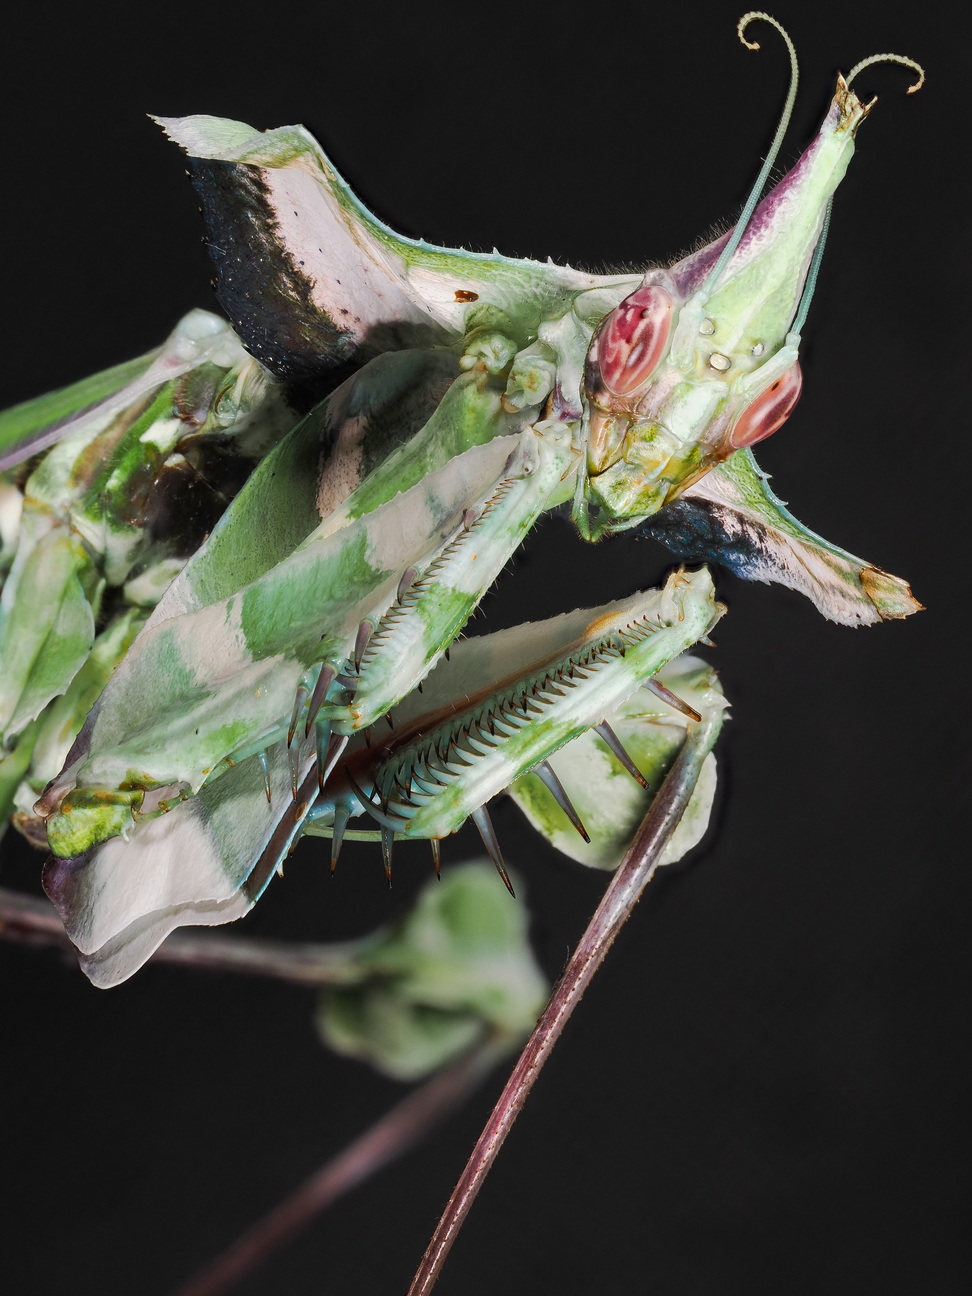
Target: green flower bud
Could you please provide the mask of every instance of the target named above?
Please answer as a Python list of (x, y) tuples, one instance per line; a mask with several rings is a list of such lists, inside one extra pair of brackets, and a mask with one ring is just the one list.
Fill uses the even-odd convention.
[(531, 1030), (547, 997), (547, 985), (527, 942), (528, 911), (521, 901), (514, 901), (498, 883), (492, 864), (474, 863), (451, 868), (421, 892), (413, 909), (397, 924), (363, 940), (353, 962), (363, 977), (359, 984), (330, 989), (323, 995), (317, 1020), (324, 1041), (336, 1051), (368, 1062), (388, 1075), (401, 1080), (415, 1080), (441, 1067), (488, 1033), (515, 1045)]

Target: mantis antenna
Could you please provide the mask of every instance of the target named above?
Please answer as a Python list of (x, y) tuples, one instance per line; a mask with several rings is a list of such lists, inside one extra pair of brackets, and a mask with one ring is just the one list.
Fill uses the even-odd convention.
[(790, 62), (790, 81), (787, 95), (775, 134), (761, 169), (748, 197), (732, 233), (708, 277), (702, 291), (704, 296), (713, 289), (726, 265), (739, 245), (777, 157), (790, 120), (798, 86), (799, 69), (794, 45), (788, 33), (776, 19), (762, 11), (750, 11), (742, 16), (737, 25), (737, 33), (745, 48), (756, 51), (762, 48), (758, 42), (746, 40), (745, 31), (754, 20), (763, 20), (776, 29), (782, 37), (788, 50)]
[[(832, 198), (827, 206), (819, 236), (808, 272), (805, 287), (791, 329), (792, 333), (801, 333), (813, 295), (827, 237), (832, 207)], [(844, 83), (848, 87), (860, 71), (872, 65), (882, 62), (891, 62), (909, 67), (918, 72), (918, 80), (907, 88), (907, 93), (912, 94), (921, 88), (925, 79), (924, 69), (914, 60), (909, 57), (891, 53), (875, 54), (855, 64)], [(870, 108), (876, 100), (876, 96), (867, 107)]]
[(846, 85), (849, 87), (858, 74), (864, 69), (877, 63), (888, 62), (900, 64), (911, 68), (918, 73), (918, 80), (908, 87), (906, 92), (911, 95), (921, 88), (925, 80), (925, 71), (919, 63), (909, 57), (891, 53), (881, 53), (873, 55), (858, 62), (852, 69), (846, 79)]

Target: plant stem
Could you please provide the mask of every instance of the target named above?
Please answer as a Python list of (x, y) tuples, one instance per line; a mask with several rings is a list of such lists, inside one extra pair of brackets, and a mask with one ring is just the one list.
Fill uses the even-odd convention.
[(537, 1025), (522, 1052), (450, 1197), (406, 1296), (426, 1296), (431, 1291), (461, 1227), (497, 1155), (562, 1030), (657, 867), (662, 852), (692, 796), (702, 764), (715, 736), (711, 720), (689, 726), (686, 740), (574, 952)]
[[(293, 943), (216, 935), (194, 936), (172, 935), (153, 954), (153, 960), (190, 967), (269, 977), (305, 986), (352, 984), (364, 975), (351, 964), (357, 947), (356, 943)], [(47, 901), (0, 887), (0, 936), (28, 944), (53, 946), (72, 953), (74, 949), (64, 930), (58, 915)]]
[(484, 1041), (408, 1095), (351, 1144), (312, 1175), (217, 1258), (177, 1290), (172, 1296), (220, 1296), (275, 1252), (341, 1196), (407, 1150), (455, 1109), (471, 1092), (506, 1050), (503, 1041), (491, 1033)]

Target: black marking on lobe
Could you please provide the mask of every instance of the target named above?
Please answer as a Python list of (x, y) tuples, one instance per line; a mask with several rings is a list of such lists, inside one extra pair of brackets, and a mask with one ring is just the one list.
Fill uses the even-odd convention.
[(215, 271), (217, 297), (249, 352), (278, 377), (303, 379), (353, 359), (357, 348), (355, 339), (312, 300), (312, 284), (280, 240), (278, 223), (259, 167), (192, 157), (189, 170), (200, 202)]
[(751, 522), (730, 508), (708, 501), (681, 498), (668, 505), (643, 524), (639, 531), (661, 542), (678, 558), (689, 561), (712, 561), (724, 566), (743, 580), (767, 580), (767, 572), (779, 567), (767, 546), (765, 528)]

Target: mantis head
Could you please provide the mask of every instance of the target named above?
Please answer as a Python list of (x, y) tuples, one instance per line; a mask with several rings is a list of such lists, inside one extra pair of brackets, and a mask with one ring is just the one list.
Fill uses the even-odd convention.
[(759, 17), (781, 32), (791, 55), (790, 90), (771, 149), (734, 229), (669, 268), (650, 268), (640, 285), (604, 317), (594, 334), (586, 361), (588, 495), (602, 510), (601, 529), (631, 526), (657, 511), (737, 449), (753, 445), (776, 432), (790, 416), (801, 394), (800, 337), (824, 247), (833, 194), (853, 154), (856, 130), (875, 102), (863, 104), (849, 86), (859, 69), (878, 59), (906, 63), (923, 76), (916, 63), (896, 55), (880, 55), (858, 64), (846, 81), (839, 75), (835, 94), (819, 131), (796, 165), (760, 200), (789, 119), (797, 85), (797, 65), (790, 37), (768, 14), (749, 13), (739, 21), (739, 37), (750, 49), (760, 48), (744, 38), (748, 23)]

